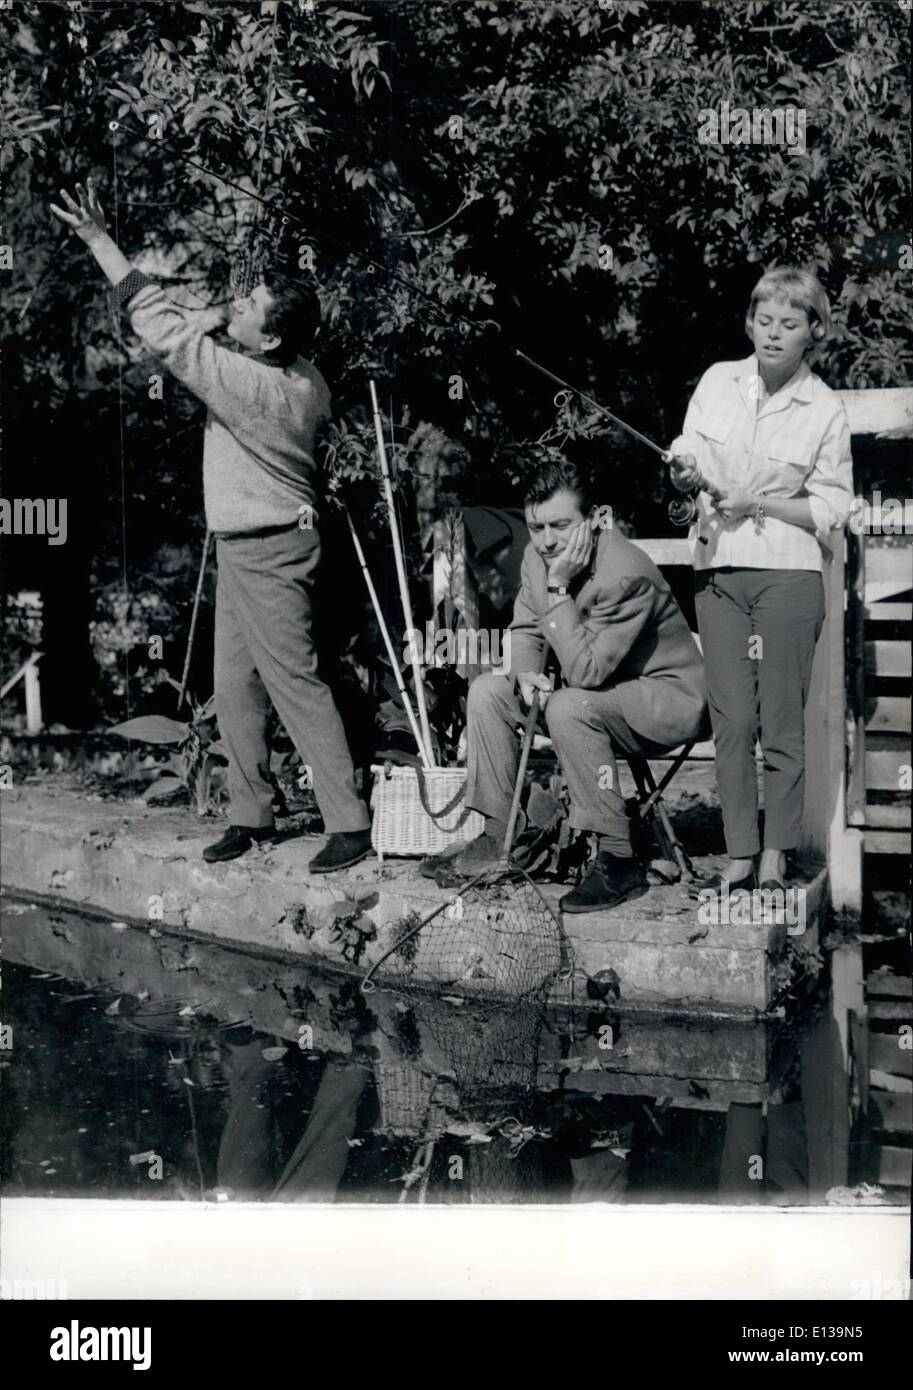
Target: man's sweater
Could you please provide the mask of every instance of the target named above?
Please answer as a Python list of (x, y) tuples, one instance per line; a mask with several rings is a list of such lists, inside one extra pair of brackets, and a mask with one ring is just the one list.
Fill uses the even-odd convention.
[(313, 441), (317, 427), (330, 411), (330, 389), (315, 366), (301, 358), (285, 369), (215, 344), (206, 332), (214, 326), (212, 314), (183, 311), (169, 300), (160, 286), (136, 271), (115, 286), (115, 304), (126, 303), (134, 332), (160, 356), (171, 373), (208, 405), (203, 451), (204, 500), (208, 527), (217, 534), (252, 531), (297, 522), (302, 506), (315, 506)]

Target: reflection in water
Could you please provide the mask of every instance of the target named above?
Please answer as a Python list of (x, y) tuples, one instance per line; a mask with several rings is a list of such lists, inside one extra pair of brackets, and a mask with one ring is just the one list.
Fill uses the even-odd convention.
[[(7, 899), (4, 906), (4, 1022), (13, 1024), (13, 1052), (2, 1054), (2, 1173), (6, 1195), (104, 1196), (369, 1202), (818, 1201), (831, 1183), (828, 1156), (849, 1139), (820, 1104), (822, 1085), (811, 1073), (837, 1066), (828, 1012), (818, 1007), (803, 1032), (739, 1025), (677, 1023), (613, 1016), (602, 1003), (545, 1012), (520, 1005), (497, 1011), (468, 999), (380, 989), (366, 999), (357, 980), (60, 910)], [(602, 1048), (608, 1019), (614, 1047)]]

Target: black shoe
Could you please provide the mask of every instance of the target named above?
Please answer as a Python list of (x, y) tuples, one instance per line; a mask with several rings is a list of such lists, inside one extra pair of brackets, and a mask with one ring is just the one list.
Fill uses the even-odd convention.
[(330, 834), (325, 845), (310, 862), (308, 866), (310, 872), (317, 874), (334, 872), (351, 866), (359, 862), (372, 852), (371, 831), (366, 829), (358, 832), (335, 832)]
[(610, 909), (646, 893), (648, 886), (645, 870), (640, 862), (634, 859), (619, 858), (608, 852), (600, 852), (586, 875), (578, 886), (559, 900), (559, 909), (564, 912), (579, 913)]
[(738, 880), (728, 880), (718, 874), (706, 880), (695, 883), (689, 889), (689, 896), (694, 899), (699, 899), (703, 893), (708, 891), (720, 893), (725, 886), (730, 896), (738, 891), (753, 891), (757, 886), (756, 872), (753, 868), (749, 874)]
[(230, 825), (218, 841), (204, 848), (202, 857), (207, 862), (223, 862), (239, 857), (248, 851), (254, 844), (271, 838), (275, 833), (275, 827), (258, 828)]

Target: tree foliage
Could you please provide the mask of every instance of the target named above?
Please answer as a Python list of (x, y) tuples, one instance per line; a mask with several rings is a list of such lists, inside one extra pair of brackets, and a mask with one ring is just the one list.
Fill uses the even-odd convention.
[[(220, 296), (241, 252), (269, 249), (295, 267), (313, 265), (325, 311), (318, 355), (346, 429), (333, 440), (338, 475), (365, 489), (373, 469), (365, 402), (367, 377), (374, 374), (394, 415), (399, 465), (456, 482), (468, 499), (510, 500), (509, 445), (555, 426), (552, 389), (512, 354), (517, 345), (663, 442), (677, 433), (689, 390), (710, 361), (745, 354), (743, 307), (761, 269), (792, 260), (818, 269), (834, 300), (836, 327), (816, 366), (833, 386), (893, 386), (910, 379), (910, 271), (901, 267), (909, 194), (909, 16), (898, 4), (850, 0), (380, 0), (156, 4), (24, 3), (2, 13), (4, 221), (15, 258), (6, 285), (5, 407), (8, 471), (45, 495), (78, 470), (94, 579), (104, 586), (147, 563), (163, 541), (186, 544), (200, 529), (198, 408), (177, 388), (148, 399), (149, 360), (122, 339), (82, 245), (51, 223), (46, 204), (58, 187), (94, 171), (124, 249), (202, 300)], [(648, 532), (661, 527), (661, 472), (639, 446), (574, 410), (561, 426), (600, 467), (608, 501)], [(723, 102), (748, 109), (793, 106), (807, 111), (807, 150), (698, 143), (700, 112)]]

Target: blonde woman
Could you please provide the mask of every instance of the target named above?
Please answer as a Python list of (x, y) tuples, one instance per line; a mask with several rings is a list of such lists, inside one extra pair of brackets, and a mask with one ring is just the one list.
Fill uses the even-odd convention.
[[(765, 273), (754, 288), (745, 325), (754, 350), (746, 360), (715, 363), (704, 373), (689, 403), (682, 434), (673, 442), (673, 483), (682, 491), (693, 491), (702, 477), (723, 495), (714, 500), (701, 491), (691, 538), (696, 577), (696, 608), (704, 656), (715, 745), (717, 778), (729, 861), (713, 886), (735, 889), (783, 887), (786, 853), (799, 843), (804, 794), (804, 713), (815, 646), (824, 618), (822, 551), (848, 518), (853, 495), (849, 424), (841, 400), (808, 366), (804, 355), (825, 340), (832, 326), (827, 294), (813, 273), (785, 267)], [(759, 737), (764, 759), (764, 837), (761, 845), (754, 757)]]

